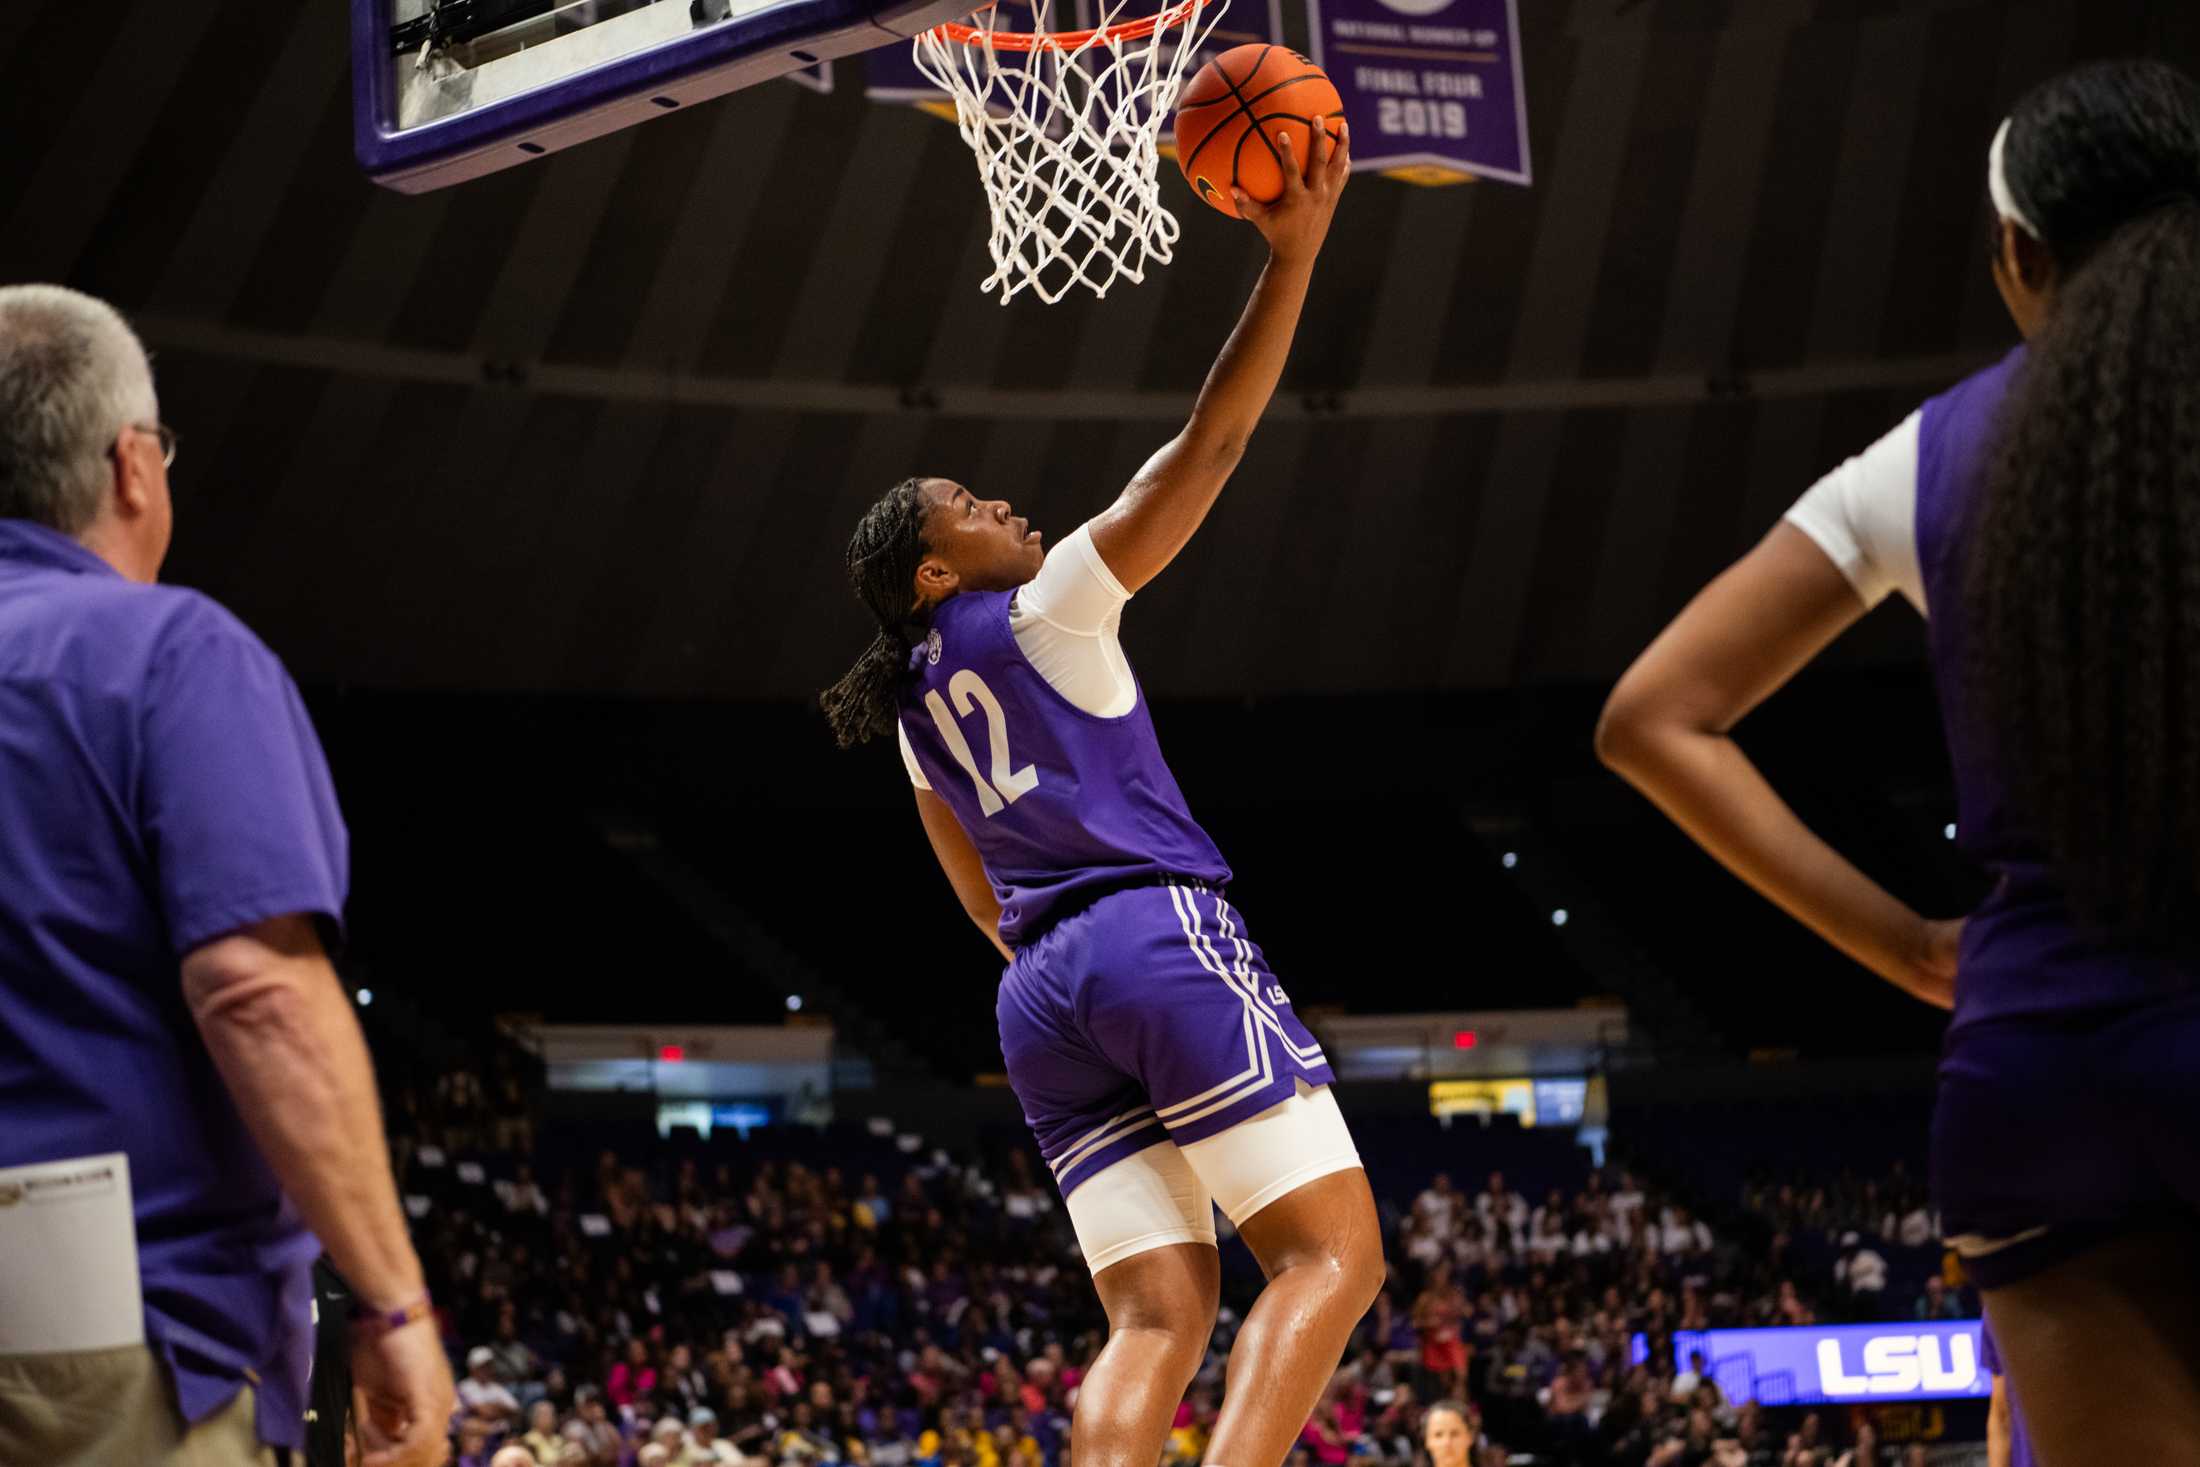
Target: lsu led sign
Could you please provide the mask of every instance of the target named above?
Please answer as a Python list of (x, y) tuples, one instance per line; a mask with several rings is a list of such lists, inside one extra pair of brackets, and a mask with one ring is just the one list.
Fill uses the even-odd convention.
[[(1702, 1353), (1707, 1371), (1731, 1401), (1754, 1400), (1766, 1405), (1915, 1401), (1988, 1396), (1992, 1378), (1980, 1366), (1979, 1320), (1931, 1323), (1718, 1330), (1674, 1333), (1673, 1342), (1675, 1371), (1688, 1370), (1692, 1354)], [(1645, 1336), (1634, 1335), (1631, 1354), (1637, 1364), (1648, 1357)]]

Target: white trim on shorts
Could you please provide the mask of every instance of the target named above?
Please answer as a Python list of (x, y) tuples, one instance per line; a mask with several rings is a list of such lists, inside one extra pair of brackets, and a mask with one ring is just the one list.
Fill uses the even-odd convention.
[(1307, 1087), (1302, 1080), (1291, 1097), (1219, 1134), (1184, 1146), (1166, 1140), (1140, 1150), (1086, 1179), (1065, 1202), (1088, 1268), (1095, 1273), (1140, 1253), (1180, 1243), (1215, 1244), (1214, 1207), (1240, 1225), (1276, 1200), (1323, 1176), (1361, 1167), (1361, 1161), (1329, 1087)]
[(1982, 1234), (1971, 1233), (1953, 1236), (1945, 1241), (1961, 1258), (1970, 1259), (1984, 1258), (2013, 1247), (2032, 1242), (2048, 1235), (2052, 1229), (2046, 1226), (2037, 1226), (2004, 1238), (1992, 1238)]

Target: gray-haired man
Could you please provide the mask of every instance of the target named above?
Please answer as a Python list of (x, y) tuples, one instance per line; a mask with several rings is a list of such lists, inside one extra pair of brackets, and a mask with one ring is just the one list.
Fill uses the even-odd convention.
[(206, 597), (154, 584), (172, 533), (167, 471), (174, 454), (142, 346), (110, 307), (57, 286), (0, 287), (0, 1112), (0, 1210), (0, 1462), (261, 1463), (303, 1443), (312, 1259), (324, 1245), (367, 1309), (352, 1354), (372, 1467), (441, 1462), (453, 1390), (394, 1188), (363, 1038), (321, 943), (340, 924), (347, 880), (346, 838), (320, 750), (288, 674), (255, 636)]

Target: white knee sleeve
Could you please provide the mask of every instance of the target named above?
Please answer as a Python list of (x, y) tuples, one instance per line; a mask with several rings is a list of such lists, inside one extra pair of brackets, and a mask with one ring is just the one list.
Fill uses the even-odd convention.
[(1292, 1097), (1219, 1134), (1182, 1147), (1184, 1158), (1232, 1223), (1240, 1225), (1274, 1201), (1324, 1175), (1360, 1167), (1361, 1162), (1337, 1103), (1328, 1088), (1311, 1089), (1301, 1081)]
[(1292, 1097), (1215, 1136), (1181, 1147), (1167, 1140), (1138, 1151), (1088, 1178), (1065, 1201), (1087, 1267), (1095, 1273), (1144, 1251), (1182, 1243), (1215, 1244), (1214, 1206), (1239, 1225), (1273, 1202), (1324, 1175), (1359, 1168), (1362, 1163), (1330, 1089), (1311, 1089), (1302, 1083)]
[(1087, 1179), (1066, 1197), (1066, 1206), (1088, 1268), (1095, 1273), (1144, 1251), (1182, 1243), (1216, 1244), (1212, 1198), (1176, 1144), (1165, 1140), (1125, 1157)]

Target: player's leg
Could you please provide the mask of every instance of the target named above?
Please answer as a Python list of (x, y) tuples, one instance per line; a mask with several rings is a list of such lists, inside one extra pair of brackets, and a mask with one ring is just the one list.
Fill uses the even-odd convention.
[[(1150, 1467), (1161, 1457), (1178, 1407), (1203, 1361), (1214, 1327), (1219, 1289), (1219, 1260), (1213, 1242), (1173, 1243), (1133, 1254), (1096, 1271), (1093, 1278), (1110, 1326), (1107, 1342), (1080, 1385), (1072, 1426), (1071, 1459), (1081, 1467)], [(1183, 1165), (1173, 1146), (1165, 1143), (1151, 1153)], [(1106, 1181), (1104, 1175), (1082, 1191)]]
[(1952, 1035), (1942, 1061), (1934, 1121), (1934, 1172), (1947, 1234), (1980, 1288), (2030, 1437), (2046, 1467), (2133, 1462), (2200, 1467), (2200, 1127), (2200, 1001), (2169, 1002), (2099, 1022), (2017, 1021), (1972, 1026)]
[(1152, 1467), (1159, 1459), (1179, 1403), (1204, 1357), (1214, 1326), (1219, 1286), (1212, 1197), (1169, 1138), (1142, 1089), (1079, 1032), (1077, 995), (1105, 938), (1105, 914), (1091, 910), (1068, 919), (1018, 954), (998, 993), (997, 1014), (1010, 1082), (1057, 1184), (1109, 1322), (1109, 1338), (1078, 1390), (1069, 1456), (1080, 1467)]
[(2162, 1229), (2115, 1238), (2026, 1279), (1986, 1292), (1986, 1307), (2036, 1453), (2044, 1467), (2086, 1467), (2098, 1463), (2145, 1463), (2173, 1467), (2200, 1465), (2200, 1228)]
[(1225, 1467), (1274, 1467), (1283, 1461), (1336, 1369), (1351, 1334), (1379, 1294), (1385, 1275), (1380, 1224), (1368, 1184), (1336, 1103), (1327, 1089), (1302, 1089), (1288, 1100), (1226, 1131), (1185, 1147), (1185, 1155), (1246, 1241), (1269, 1280), (1233, 1343), (1222, 1407), (1205, 1461)]
[(1377, 1295), (1384, 1275), (1379, 1224), (1356, 1150), (1327, 1086), (1332, 1077), (1326, 1060), (1223, 893), (1196, 884), (1168, 883), (1113, 894), (1104, 905), (1107, 940), (1092, 947), (1078, 995), (1079, 1033), (1153, 1099), (1152, 1114), (1251, 1247), (1271, 1280), (1234, 1345), (1227, 1392), (1208, 1460), (1229, 1467), (1278, 1467), (1341, 1356), (1350, 1332)]
[(1109, 1323), (1108, 1341), (1080, 1386), (1072, 1427), (1071, 1458), (1080, 1467), (1150, 1467), (1159, 1459), (1180, 1402), (1203, 1361), (1215, 1325), (1220, 1272), (1209, 1193), (1173, 1143), (1162, 1139), (1079, 1181), (1066, 1195), (1067, 1208)]

